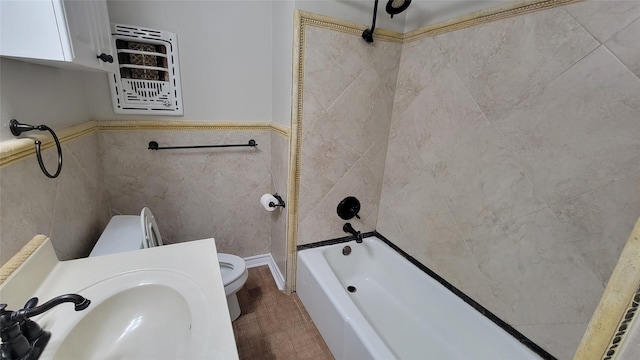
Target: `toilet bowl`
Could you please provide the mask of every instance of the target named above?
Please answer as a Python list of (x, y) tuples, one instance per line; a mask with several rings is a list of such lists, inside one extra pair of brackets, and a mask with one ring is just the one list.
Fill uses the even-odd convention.
[(241, 312), (236, 294), (246, 282), (248, 277), (248, 272), (245, 261), (238, 256), (224, 253), (219, 253), (218, 258), (228, 306), (230, 315), (232, 322), (240, 316)]
[[(89, 257), (105, 255), (148, 248), (163, 245), (158, 226), (153, 215), (149, 209), (145, 206), (139, 215), (119, 215), (113, 216), (91, 251)], [(245, 262), (240, 256), (222, 253), (218, 253), (218, 259), (231, 319), (233, 321), (239, 317), (241, 313), (236, 294), (244, 285), (248, 277), (248, 273)]]

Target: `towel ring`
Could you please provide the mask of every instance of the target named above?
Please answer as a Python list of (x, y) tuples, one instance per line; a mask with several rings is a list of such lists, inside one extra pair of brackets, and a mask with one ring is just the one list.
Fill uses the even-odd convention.
[(15, 118), (10, 121), (10, 127), (11, 133), (15, 136), (20, 136), (24, 132), (33, 130), (48, 131), (52, 136), (55, 142), (57, 148), (58, 160), (58, 164), (57, 171), (52, 175), (48, 172), (43, 162), (41, 152), (41, 141), (35, 139), (35, 144), (37, 159), (40, 167), (44, 174), (49, 178), (54, 178), (58, 177), (61, 171), (62, 165), (62, 152), (61, 145), (57, 136), (53, 130), (46, 125), (42, 125), (34, 126), (32, 125), (19, 123)]

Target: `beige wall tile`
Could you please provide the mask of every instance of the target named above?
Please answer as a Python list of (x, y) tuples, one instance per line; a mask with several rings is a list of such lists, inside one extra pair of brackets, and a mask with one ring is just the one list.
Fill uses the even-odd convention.
[[(638, 193), (639, 145), (638, 141), (640, 110), (638, 80), (566, 12), (561, 8), (521, 16), (405, 44), (400, 61), (377, 226), (378, 231), (556, 356), (570, 358), (603, 291), (603, 285), (638, 213), (639, 202), (631, 192)], [(627, 34), (622, 31), (610, 43), (623, 40)]]
[[(37, 234), (50, 235), (52, 218), (55, 203), (58, 180), (46, 178), (39, 168), (35, 154), (15, 163), (3, 167), (0, 171), (0, 255), (0, 263), (4, 263), (8, 260), (23, 246)], [(57, 164), (54, 158), (56, 149), (43, 150), (43, 156), (47, 164)]]
[[(259, 204), (260, 195), (271, 191), (271, 134), (267, 131), (106, 131), (100, 133), (100, 152), (105, 180), (105, 188), (113, 212), (125, 214), (138, 214), (142, 207), (147, 206), (154, 212), (163, 237), (169, 243), (216, 237), (219, 251), (246, 257), (270, 252), (271, 224), (271, 213), (265, 211)], [(146, 149), (148, 141), (154, 140), (165, 145), (192, 145), (230, 143), (245, 143), (252, 138), (258, 143), (258, 148), (236, 148), (151, 151)]]
[(570, 227), (575, 248), (589, 266), (596, 274), (604, 286), (607, 283), (625, 244), (627, 238), (640, 214), (640, 175), (634, 175), (611, 183), (579, 197), (551, 206), (554, 213)]
[(374, 230), (383, 175), (394, 91), (396, 86), (401, 45), (379, 41), (372, 44), (365, 43), (361, 37), (308, 26), (306, 32), (303, 120), (303, 132), (301, 156), (299, 207), (298, 244), (304, 244), (348, 235), (341, 230), (345, 221), (337, 217), (336, 208), (339, 202), (347, 196), (356, 196), (361, 202), (361, 219), (352, 219), (354, 227), (362, 232)]
[(64, 159), (64, 171), (60, 173), (50, 235), (58, 257), (62, 260), (74, 259), (87, 256), (91, 250), (110, 218), (101, 180), (101, 172), (97, 150), (97, 135), (92, 133), (63, 145), (63, 151), (66, 151)]
[(272, 217), (270, 212), (265, 211), (259, 201), (260, 197), (264, 194), (269, 192), (271, 179), (269, 174), (260, 185), (251, 192), (246, 194), (244, 198), (232, 209), (231, 215), (225, 223), (215, 229), (214, 237), (216, 238), (216, 244), (218, 251), (237, 255), (243, 257), (269, 253), (271, 246), (271, 225)]
[[(35, 155), (3, 167), (0, 172), (0, 263), (4, 263), (12, 256), (36, 234), (43, 234), (51, 237), (57, 255), (60, 259), (65, 260), (86, 256), (96, 241), (108, 220), (108, 207), (103, 196), (100, 168), (98, 164), (97, 137), (95, 133), (90, 133), (62, 145), (63, 157), (63, 165), (59, 178), (49, 180), (40, 170)], [(43, 151), (44, 160), (50, 172), (54, 172), (57, 164), (57, 154), (54, 147)]]
[(573, 244), (581, 239), (574, 239), (570, 227), (558, 220), (548, 208), (510, 221), (502, 225), (484, 228), (476, 228), (469, 238), (468, 243), (481, 271), (490, 278), (492, 291), (506, 306), (496, 313), (511, 325), (533, 324), (582, 323), (588, 322), (604, 290), (602, 283), (579, 254)]
[(569, 5), (563, 8), (579, 22), (600, 42), (604, 43), (634, 20), (640, 17), (640, 2), (633, 0), (629, 1), (623, 0), (591, 0)]
[(299, 205), (299, 219), (304, 220), (324, 197), (349, 170), (355, 163), (359, 159), (360, 155), (346, 144), (338, 141), (334, 134), (323, 131), (320, 126), (316, 126), (304, 135), (302, 140), (300, 178)]
[(544, 344), (544, 349), (555, 356), (559, 359), (573, 359), (574, 353), (578, 346), (587, 326), (587, 323), (572, 323), (568, 324), (556, 324), (534, 325), (523, 325), (515, 326), (516, 330), (528, 334), (529, 338), (538, 344)]
[[(360, 159), (345, 175), (324, 197), (305, 219), (300, 222), (298, 228), (298, 244), (306, 244), (349, 235), (342, 230), (344, 222), (350, 222), (357, 231), (366, 232), (375, 230), (375, 219), (368, 216), (377, 212), (381, 185), (381, 179), (374, 177), (373, 171)], [(343, 220), (337, 214), (337, 206), (341, 200), (348, 196), (355, 196), (361, 202), (360, 219)]]
[(515, 107), (507, 116), (496, 123), (503, 137), (517, 155), (525, 171), (543, 198), (551, 205), (571, 198), (604, 185), (608, 182), (637, 172), (640, 167), (640, 144), (638, 137), (640, 130), (640, 83), (605, 47), (600, 47), (552, 82), (537, 96), (532, 97)]
[(304, 61), (305, 76), (304, 81), (305, 85), (304, 94), (307, 98), (310, 93), (314, 95), (319, 103), (324, 109), (328, 108), (349, 85), (366, 67), (369, 61), (366, 50), (361, 44), (362, 40), (352, 35), (308, 26), (306, 30), (305, 56)]
[(504, 116), (510, 109), (530, 96), (539, 93), (545, 85), (595, 48), (599, 43), (562, 9), (553, 9), (502, 20), (438, 36), (434, 38), (468, 89), (490, 121), (496, 120)]
[[(288, 180), (289, 142), (289, 138), (272, 132), (271, 137), (271, 168), (273, 184), (272, 191), (278, 193), (283, 199), (288, 208), (290, 205), (287, 197), (288, 191)], [(274, 210), (271, 214), (271, 253), (282, 275), (286, 276), (287, 242), (287, 208)]]
[(640, 17), (608, 40), (604, 45), (629, 68), (636, 76), (640, 78), (640, 46), (638, 39), (640, 32)]
[(489, 286), (488, 279), (479, 271), (478, 266), (468, 246), (461, 236), (448, 208), (435, 187), (432, 178), (427, 172), (412, 179), (407, 185), (395, 192), (383, 192), (379, 212), (377, 230), (395, 244), (458, 288), (491, 311), (499, 310), (499, 302), (493, 294)]

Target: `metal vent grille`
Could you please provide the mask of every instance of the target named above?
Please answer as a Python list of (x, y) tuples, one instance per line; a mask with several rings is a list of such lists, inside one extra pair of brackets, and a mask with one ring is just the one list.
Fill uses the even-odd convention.
[(112, 24), (112, 39), (117, 52), (118, 72), (110, 75), (110, 82), (114, 111), (119, 114), (144, 114), (183, 115), (182, 100), (180, 85), (179, 67), (176, 35), (165, 31), (148, 29), (118, 24)]

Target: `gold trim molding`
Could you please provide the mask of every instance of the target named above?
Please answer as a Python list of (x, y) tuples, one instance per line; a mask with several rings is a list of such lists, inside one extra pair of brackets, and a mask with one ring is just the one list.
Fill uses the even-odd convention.
[[(28, 137), (8, 140), (0, 142), (0, 166), (7, 165), (20, 160), (28, 156), (35, 154), (35, 149), (34, 140), (39, 140), (42, 142), (41, 149), (47, 149), (56, 145), (50, 137), (35, 133)], [(58, 132), (58, 137), (61, 143), (66, 143), (91, 132), (95, 131), (96, 121), (90, 121), (82, 124), (66, 128)]]
[(37, 235), (24, 246), (10, 259), (6, 263), (0, 267), (0, 284), (4, 283), (5, 280), (18, 268), (44, 243), (47, 238), (45, 235)]
[[(282, 125), (266, 122), (221, 122), (217, 123), (188, 121), (173, 121), (169, 122), (161, 121), (90, 121), (85, 123), (66, 128), (58, 132), (59, 141), (63, 144), (90, 133), (98, 131), (219, 131), (271, 131), (286, 137), (290, 137), (290, 130)], [(0, 142), (0, 166), (8, 165), (35, 154), (34, 139), (42, 141), (41, 149), (46, 149), (56, 146), (51, 138), (40, 134), (35, 134), (26, 138), (13, 139)]]
[[(364, 30), (368, 28), (368, 26), (353, 22), (313, 13), (301, 10), (296, 10), (294, 24), (294, 29), (300, 29), (300, 27), (311, 26), (327, 29), (344, 33), (360, 36)], [(374, 33), (373, 36), (375, 40), (382, 41), (401, 43), (403, 42), (404, 34), (401, 33), (377, 28)], [(294, 32), (294, 43), (297, 35)]]
[(640, 219), (638, 219), (609, 280), (599, 304), (592, 317), (573, 360), (587, 360), (610, 359), (615, 358), (627, 332), (631, 328), (630, 321), (638, 321), (637, 302), (634, 308), (634, 298), (638, 292), (640, 287)]
[(525, 0), (523, 1), (515, 1), (508, 4), (477, 11), (470, 14), (459, 17), (446, 21), (424, 27), (404, 34), (403, 38), (403, 42), (410, 42), (441, 34), (492, 22), (541, 10), (553, 8), (571, 3), (583, 1), (584, 0)]

